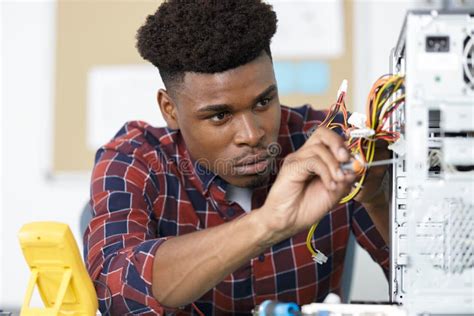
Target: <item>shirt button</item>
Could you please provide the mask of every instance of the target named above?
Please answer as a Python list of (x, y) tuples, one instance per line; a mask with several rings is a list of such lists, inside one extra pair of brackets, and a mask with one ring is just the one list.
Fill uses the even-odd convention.
[(234, 216), (235, 215), (235, 211), (234, 208), (229, 208), (227, 211), (227, 215), (230, 217)]
[(266, 255), (263, 254), (259, 255), (258, 259), (260, 262), (264, 262), (265, 258), (265, 256)]

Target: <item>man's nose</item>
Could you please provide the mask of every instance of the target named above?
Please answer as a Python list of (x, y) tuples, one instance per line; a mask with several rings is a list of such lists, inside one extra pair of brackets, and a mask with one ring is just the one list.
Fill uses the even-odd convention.
[(265, 134), (265, 132), (261, 125), (260, 119), (253, 112), (248, 114), (242, 115), (241, 119), (238, 122), (237, 127), (236, 125), (237, 130), (235, 138), (235, 143), (239, 146), (245, 146), (255, 147), (261, 143), (261, 141)]

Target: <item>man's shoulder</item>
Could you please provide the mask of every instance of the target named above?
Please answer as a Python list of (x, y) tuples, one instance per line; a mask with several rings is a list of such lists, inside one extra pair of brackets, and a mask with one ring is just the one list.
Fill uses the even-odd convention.
[(314, 108), (309, 104), (305, 104), (305, 105), (293, 107), (284, 106), (284, 105), (281, 106), (282, 112), (282, 121), (287, 123), (290, 126), (296, 126), (308, 124), (318, 124), (323, 120), (326, 115), (327, 111), (319, 110)]
[[(306, 104), (302, 106), (294, 107), (282, 106), (282, 111), (281, 124), (284, 129), (283, 133), (292, 134), (304, 133), (308, 137), (324, 120), (328, 114), (328, 110), (315, 109), (310, 104)], [(333, 120), (334, 122), (338, 123), (342, 123), (344, 119), (343, 113), (337, 113)], [(335, 129), (336, 132), (340, 134), (343, 132), (338, 129)]]
[(161, 151), (162, 147), (172, 146), (176, 144), (177, 131), (164, 127), (155, 127), (143, 121), (130, 121), (125, 123), (110, 141), (100, 148), (99, 151), (110, 150), (119, 152), (128, 155), (135, 154), (140, 151), (144, 155), (148, 152), (154, 152)]
[(295, 107), (282, 106), (281, 124), (283, 129), (285, 129), (281, 131), (290, 135), (295, 134), (303, 133), (305, 134), (309, 133), (323, 121), (326, 115), (326, 111), (315, 109), (309, 104), (306, 104), (301, 106)]

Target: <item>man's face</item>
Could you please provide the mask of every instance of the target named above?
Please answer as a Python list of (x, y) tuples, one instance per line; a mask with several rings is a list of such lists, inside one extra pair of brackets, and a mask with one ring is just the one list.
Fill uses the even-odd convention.
[(272, 62), (267, 54), (263, 53), (252, 62), (221, 73), (211, 74), (193, 73), (189, 72), (185, 74), (183, 83), (178, 84), (173, 93), (174, 109), (176, 118), (175, 122), (183, 135), (190, 156), (231, 184), (242, 187), (255, 187), (264, 183), (269, 175), (273, 161), (267, 150), (269, 145), (276, 142), (280, 125), (280, 106)]

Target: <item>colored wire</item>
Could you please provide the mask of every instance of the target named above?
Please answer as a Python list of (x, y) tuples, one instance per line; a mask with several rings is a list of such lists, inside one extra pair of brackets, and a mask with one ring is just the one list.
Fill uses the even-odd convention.
[[(375, 141), (381, 140), (391, 143), (395, 142), (399, 137), (399, 133), (391, 130), (393, 126), (385, 126), (392, 113), (396, 111), (400, 106), (404, 105), (405, 98), (404, 89), (404, 77), (397, 75), (383, 75), (374, 84), (371, 89), (368, 96), (366, 106), (366, 127), (374, 131), (373, 135), (369, 137), (359, 138), (350, 137), (350, 132), (356, 128), (348, 125), (348, 116), (345, 101), (346, 92), (342, 92), (335, 103), (330, 106), (325, 118), (320, 125), (332, 130), (338, 127), (346, 137), (346, 146), (351, 151), (351, 156), (363, 162), (365, 166), (373, 161), (375, 157), (376, 148)], [(346, 203), (353, 199), (360, 191), (366, 178), (367, 171), (367, 167), (363, 167), (360, 171), (356, 171), (356, 175), (360, 176), (359, 180), (355, 183), (354, 188), (349, 194), (340, 200), (340, 204)], [(318, 224), (317, 222), (311, 226), (306, 239), (306, 245), (314, 259), (320, 252), (314, 248), (311, 241)], [(343, 123), (337, 123), (333, 121), (340, 112), (343, 117)]]
[(316, 223), (312, 225), (308, 233), (306, 240), (306, 245), (312, 256), (314, 257), (318, 254), (317, 253), (313, 247), (312, 242), (312, 237), (315, 231), (318, 224), (319, 223)]

